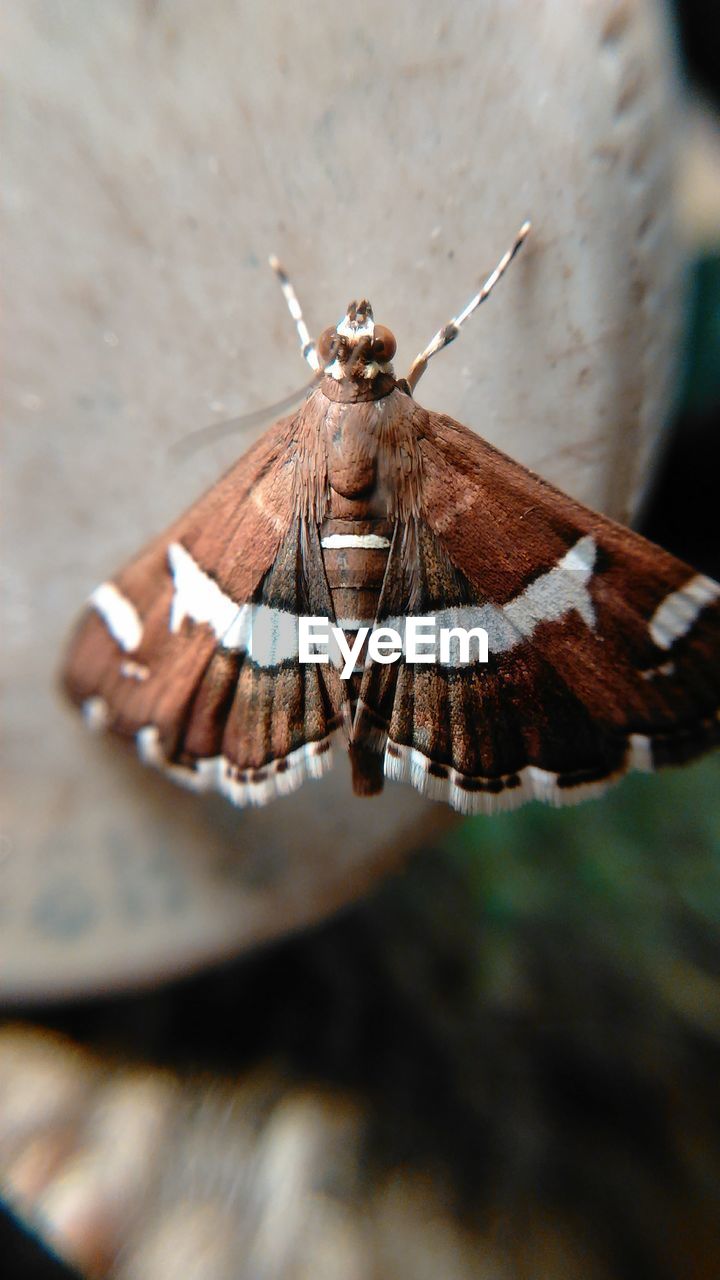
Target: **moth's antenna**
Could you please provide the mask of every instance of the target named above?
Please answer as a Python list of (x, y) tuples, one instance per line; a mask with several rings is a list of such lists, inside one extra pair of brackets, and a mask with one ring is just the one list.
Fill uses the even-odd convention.
[(468, 303), (449, 323), (439, 330), (428, 345), (414, 360), (407, 378), (411, 392), (424, 372), (431, 357), (441, 350), (456, 338), (462, 325), (489, 295), (522, 245), (531, 228), (531, 223), (527, 220), (521, 227), (512, 246), (501, 259), (480, 290)]
[(204, 445), (211, 443), (244, 429), (249, 429), (264, 422), (268, 417), (278, 415), (291, 408), (313, 389), (322, 371), (316, 350), (316, 344), (310, 337), (296, 294), (287, 274), (276, 256), (272, 254), (269, 259), (270, 265), (277, 276), (290, 313), (295, 323), (300, 341), (303, 356), (317, 376), (311, 382), (274, 404), (230, 420), (208, 425), (191, 432), (170, 447), (169, 454), (173, 461), (182, 460)]
[(320, 367), (315, 342), (311, 339), (294, 289), (285, 270), (275, 255), (270, 255), (269, 264), (277, 276), (291, 316), (295, 323), (301, 347), (303, 357), (314, 371), (318, 372)]
[(291, 408), (310, 393), (317, 383), (317, 376), (309, 383), (291, 393), (276, 403), (229, 420), (207, 425), (192, 431), (171, 446), (168, 451), (171, 461), (181, 461), (204, 446), (243, 430), (250, 429), (267, 421), (270, 417), (274, 418)]

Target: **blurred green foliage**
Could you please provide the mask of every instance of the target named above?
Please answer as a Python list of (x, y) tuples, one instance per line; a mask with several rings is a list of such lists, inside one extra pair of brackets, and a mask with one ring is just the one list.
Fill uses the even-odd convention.
[(539, 908), (565, 917), (569, 910), (592, 905), (600, 927), (606, 904), (611, 906), (614, 919), (624, 906), (633, 910), (639, 896), (656, 900), (659, 891), (675, 893), (714, 924), (720, 923), (720, 762), (713, 756), (691, 766), (667, 771), (660, 775), (632, 775), (602, 797), (576, 807), (556, 809), (536, 803), (488, 821), (483, 815), (468, 819), (445, 840), (454, 857), (466, 860), (468, 877), (490, 917), (499, 920)]
[(690, 293), (691, 299), (689, 320), (685, 342), (683, 375), (679, 398), (682, 410), (687, 413), (705, 413), (713, 407), (720, 405), (720, 253), (701, 258), (694, 266)]
[(518, 936), (538, 926), (561, 935), (568, 958), (602, 954), (615, 971), (631, 973), (634, 984), (650, 983), (677, 1013), (699, 1022), (709, 1031), (720, 1032), (720, 986), (705, 972), (705, 961), (696, 956), (705, 939), (718, 952), (717, 930), (720, 923), (720, 761), (713, 756), (691, 766), (652, 776), (632, 775), (600, 799), (557, 811), (536, 803), (490, 820), (481, 816), (467, 820), (446, 838), (444, 846), (466, 883), (483, 922), (483, 986), (486, 997), (496, 983), (501, 997), (504, 982), (513, 988)]

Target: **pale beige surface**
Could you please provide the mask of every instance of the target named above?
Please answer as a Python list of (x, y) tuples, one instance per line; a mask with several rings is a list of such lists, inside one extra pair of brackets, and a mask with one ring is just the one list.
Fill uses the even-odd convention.
[(342, 771), (261, 813), (240, 813), (181, 794), (86, 733), (55, 696), (54, 673), (68, 628), (86, 593), (194, 497), (247, 443), (212, 448), (182, 466), (168, 462), (168, 446), (195, 426), (276, 400), (306, 376), (284, 304), (264, 259), (275, 249), (291, 269), (313, 331), (336, 319), (351, 296), (363, 292), (399, 337), (401, 368), (468, 296), (529, 215), (534, 235), (497, 293), (456, 344), (435, 361), (419, 389), (422, 402), (453, 414), (585, 500), (626, 515), (637, 496), (667, 400), (680, 298), (670, 203), (674, 117), (661, 10), (650, 0), (459, 5), (427, 0), (339, 7), (331, 3), (252, 5), (224, 1), (97, 5), (32, 0), (6, 13), (5, 276), (12, 309), (8, 365), (6, 625), (9, 820), (0, 858), (0, 989), (8, 998), (79, 991), (171, 972), (297, 926), (352, 896), (424, 835), (437, 810), (398, 786), (373, 803), (350, 800)]

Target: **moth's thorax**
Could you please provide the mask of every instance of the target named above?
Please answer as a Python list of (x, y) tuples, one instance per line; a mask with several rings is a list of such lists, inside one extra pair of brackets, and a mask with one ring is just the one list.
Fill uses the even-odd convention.
[(418, 510), (421, 473), (413, 400), (394, 387), (389, 394), (377, 400), (345, 401), (325, 399), (322, 421), (322, 432), (329, 490), (341, 497), (362, 502), (365, 514), (407, 518)]
[(344, 497), (370, 500), (377, 487), (378, 473), (378, 455), (380, 450), (385, 403), (384, 401), (348, 402), (338, 401), (329, 403), (324, 420), (324, 428), (329, 484), (332, 491)]
[(392, 371), (392, 365), (385, 369), (377, 369), (370, 377), (349, 375), (338, 377), (326, 372), (320, 384), (320, 391), (329, 399), (336, 402), (356, 403), (377, 401), (389, 395), (398, 385)]

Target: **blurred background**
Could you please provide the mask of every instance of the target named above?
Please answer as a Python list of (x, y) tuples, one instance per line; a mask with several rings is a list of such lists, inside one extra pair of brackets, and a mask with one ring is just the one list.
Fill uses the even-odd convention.
[[(535, 805), (501, 818), (464, 820), (417, 853), (406, 866), (326, 922), (210, 971), (142, 992), (15, 1010), (10, 1035), (33, 1064), (46, 1053), (53, 1063), (43, 1097), (74, 1071), (96, 1100), (119, 1079), (173, 1081), (180, 1118), (158, 1131), (168, 1147), (161, 1182), (121, 1225), (119, 1245), (87, 1248), (82, 1274), (171, 1275), (141, 1243), (177, 1204), (192, 1205), (192, 1190), (223, 1219), (245, 1213), (245, 1190), (226, 1170), (235, 1159), (225, 1140), (239, 1115), (251, 1117), (236, 1142), (268, 1157), (267, 1125), (283, 1116), (312, 1113), (305, 1127), (288, 1125), (300, 1147), (324, 1135), (313, 1158), (313, 1194), (302, 1209), (325, 1250), (247, 1275), (436, 1275), (648, 1280), (710, 1280), (720, 1273), (720, 773), (714, 759), (655, 778), (633, 777), (601, 801), (558, 813)], [(715, 485), (720, 454), (720, 81), (706, 3), (677, 0), (672, 19), (691, 104), (680, 153), (681, 226), (692, 258), (675, 410), (662, 459), (637, 523), (643, 532), (707, 574), (720, 578)], [(0, 1224), (0, 1269), (4, 1277), (32, 1280), (73, 1274), (9, 1213)], [(63, 1218), (71, 1238), (110, 1230), (100, 1214), (82, 1216), (82, 1187)], [(195, 1238), (172, 1219), (186, 1252), (187, 1275), (225, 1275), (211, 1249), (205, 1267), (191, 1256)], [(80, 1114), (76, 1103), (69, 1120), (55, 1114), (54, 1147), (32, 1159), (57, 1161)], [(399, 1256), (379, 1271), (373, 1243), (384, 1232), (394, 1237)], [(344, 1205), (345, 1218), (317, 1216), (319, 1202)], [(181, 1157), (190, 1171), (185, 1183), (171, 1167)], [(281, 1177), (269, 1194), (283, 1206)], [(273, 1231), (291, 1230), (279, 1210)]]

